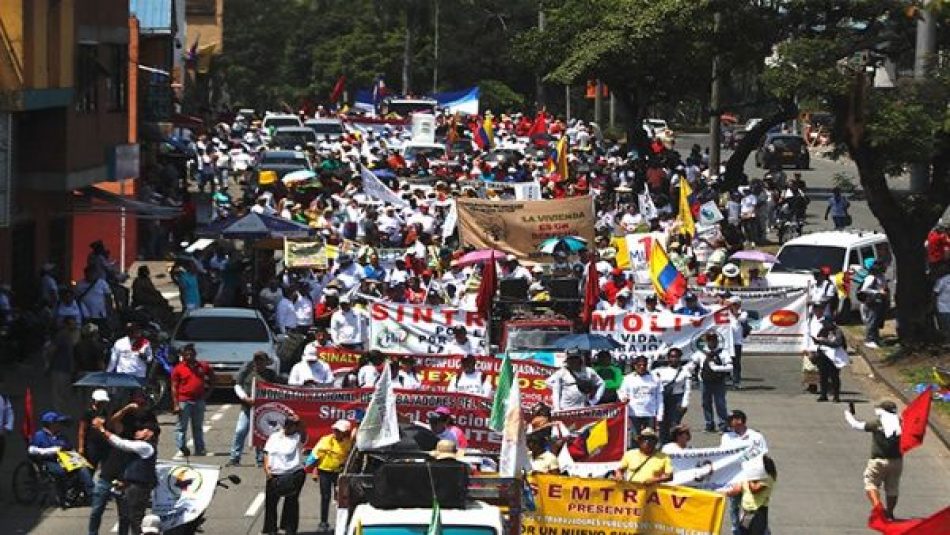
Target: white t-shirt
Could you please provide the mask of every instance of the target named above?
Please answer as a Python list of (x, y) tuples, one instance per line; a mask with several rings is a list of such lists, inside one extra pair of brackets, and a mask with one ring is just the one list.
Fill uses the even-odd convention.
[(144, 378), (147, 375), (148, 367), (152, 360), (152, 350), (150, 345), (147, 341), (137, 350), (133, 350), (131, 339), (127, 336), (116, 341), (113, 346), (111, 352), (110, 360), (106, 372), (125, 373)]
[(939, 278), (934, 286), (933, 292), (936, 296), (936, 301), (937, 311), (940, 313), (950, 313), (950, 273)]
[(264, 450), (268, 457), (268, 464), (271, 474), (275, 475), (279, 475), (293, 472), (302, 468), (300, 452), (301, 444), (301, 437), (299, 433), (289, 436), (286, 435), (283, 429), (278, 429), (269, 436), (265, 444)]
[(321, 360), (310, 361), (302, 360), (294, 365), (290, 371), (287, 384), (293, 386), (301, 386), (310, 381), (316, 382), (318, 386), (328, 386), (333, 384), (334, 376), (329, 364)]
[(111, 294), (111, 290), (106, 282), (101, 278), (91, 283), (86, 281), (82, 281), (77, 284), (75, 292), (77, 297), (82, 296), (79, 300), (84, 318), (95, 318), (99, 319), (107, 317), (107, 307), (106, 302), (107, 296)]
[[(573, 375), (566, 367), (562, 367), (551, 375), (546, 381), (552, 392), (552, 406), (553, 410), (584, 408), (598, 402), (604, 391), (605, 387), (603, 379), (590, 368), (585, 367)], [(597, 389), (593, 394), (587, 394), (581, 392), (577, 385), (577, 379), (592, 381)]]
[(357, 382), (359, 387), (364, 388), (374, 386), (380, 374), (379, 370), (373, 364), (367, 364), (361, 367), (360, 367), (357, 373)]
[(642, 376), (634, 372), (625, 376), (617, 393), (618, 397), (627, 400), (628, 410), (628, 415), (632, 417), (663, 419), (663, 404), (661, 384), (656, 377), (648, 372)]
[(768, 452), (767, 443), (763, 435), (759, 432), (748, 427), (745, 433), (740, 435), (733, 431), (729, 431), (723, 434), (721, 440), (721, 447), (739, 446), (747, 444), (750, 444), (754, 447), (759, 449), (759, 454), (763, 454)]
[(447, 390), (449, 392), (455, 392), (471, 394), (487, 397), (491, 395), (492, 388), (488, 380), (484, 378), (482, 372), (476, 370), (470, 373), (464, 372), (460, 372), (456, 379), (450, 381)]
[(359, 344), (363, 342), (362, 330), (363, 322), (357, 313), (353, 310), (345, 311), (341, 309), (334, 312), (331, 317), (329, 332), (334, 343), (339, 344)]

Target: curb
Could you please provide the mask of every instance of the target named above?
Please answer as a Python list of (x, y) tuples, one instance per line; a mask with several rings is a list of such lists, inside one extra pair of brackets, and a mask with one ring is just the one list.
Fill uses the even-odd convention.
[[(884, 374), (880, 372), (878, 367), (866, 353), (867, 349), (863, 346), (863, 342), (860, 338), (856, 338), (845, 331), (846, 337), (848, 340), (849, 347), (854, 349), (855, 354), (860, 356), (866, 365), (871, 369), (874, 374), (874, 379), (883, 383), (896, 396), (906, 405), (911, 401), (907, 396), (902, 388)], [(950, 451), (950, 432), (942, 427), (933, 417), (928, 417), (928, 426), (931, 430), (933, 435)]]

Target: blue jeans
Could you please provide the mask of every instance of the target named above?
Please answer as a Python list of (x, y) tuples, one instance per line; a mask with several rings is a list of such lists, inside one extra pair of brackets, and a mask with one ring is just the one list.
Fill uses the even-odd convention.
[(701, 382), (702, 398), (702, 405), (706, 429), (713, 428), (713, 410), (714, 408), (719, 421), (719, 428), (723, 430), (726, 426), (727, 416), (726, 391), (724, 382), (711, 383)]
[(205, 400), (197, 400), (195, 401), (182, 401), (178, 403), (180, 409), (176, 425), (176, 444), (179, 450), (185, 449), (187, 441), (187, 433), (190, 421), (196, 452), (205, 452), (205, 445), (203, 433), (203, 425), (205, 409)]
[[(89, 535), (98, 535), (102, 517), (109, 500), (113, 495), (111, 491), (112, 483), (100, 478), (96, 478), (92, 498), (88, 529)], [(118, 535), (128, 535), (130, 527), (123, 501), (116, 496), (116, 506), (119, 519), (118, 526)]]
[[(241, 412), (238, 418), (235, 430), (235, 435), (230, 454), (230, 459), (235, 462), (240, 461), (250, 428), (251, 424), (249, 407), (243, 407)], [(259, 464), (263, 463), (263, 450), (255, 447), (256, 461)]]
[(879, 330), (884, 311), (884, 306), (876, 303), (864, 305), (865, 337), (865, 342), (880, 342), (880, 337)]
[(732, 382), (734, 386), (741, 386), (741, 372), (742, 370), (741, 361), (743, 345), (739, 344), (734, 346), (734, 355), (732, 361), (733, 366), (732, 375)]

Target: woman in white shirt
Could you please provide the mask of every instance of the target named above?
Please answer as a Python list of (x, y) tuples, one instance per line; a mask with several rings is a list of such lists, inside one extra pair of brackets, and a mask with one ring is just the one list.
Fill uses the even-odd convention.
[(280, 520), (280, 528), (287, 533), (297, 533), (299, 522), (299, 496), (305, 480), (305, 474), (301, 457), (301, 449), (306, 443), (306, 435), (300, 428), (300, 418), (294, 414), (289, 414), (286, 418), (282, 429), (276, 430), (269, 436), (265, 444), (264, 470), (266, 479), (265, 502), (265, 512), (263, 533), (276, 534), (278, 530), (277, 513), (277, 504), (280, 498), (284, 499)]

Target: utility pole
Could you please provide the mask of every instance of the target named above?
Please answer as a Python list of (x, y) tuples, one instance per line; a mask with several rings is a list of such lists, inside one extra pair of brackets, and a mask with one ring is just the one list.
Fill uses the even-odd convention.
[[(936, 57), (936, 19), (929, 7), (933, 0), (926, 0), (919, 12), (919, 18), (917, 24), (914, 71), (914, 80), (919, 83), (930, 78)], [(927, 190), (930, 182), (929, 164), (924, 163), (918, 163), (911, 166), (910, 189), (912, 193), (922, 193)]]
[(438, 90), (438, 72), (439, 50), (439, 0), (434, 0), (434, 24), (433, 53), (433, 74), (432, 93), (435, 94)]
[(616, 103), (615, 96), (612, 91), (609, 94), (609, 104), (608, 117), (609, 127), (614, 130), (615, 127), (615, 113)]
[(566, 84), (565, 87), (565, 117), (566, 115), (565, 121), (571, 121), (571, 84)]
[[(536, 97), (537, 105), (539, 110), (543, 108), (545, 103), (544, 92), (544, 88), (541, 74), (540, 72), (536, 74)], [(543, 8), (543, 1), (539, 1), (538, 8), (538, 28), (539, 32), (545, 32), (545, 16)]]
[(721, 27), (721, 12), (717, 6), (714, 16), (714, 38), (717, 49), (712, 61), (712, 73), (709, 118), (710, 138), (710, 156), (709, 161), (710, 177), (718, 176), (720, 171), (720, 163), (721, 155), (720, 151), (721, 143), (720, 119), (721, 113), (721, 85), (719, 44), (718, 40)]
[(603, 85), (600, 79), (597, 79), (595, 83), (594, 113), (594, 122), (601, 128), (603, 127), (602, 122), (602, 95)]

